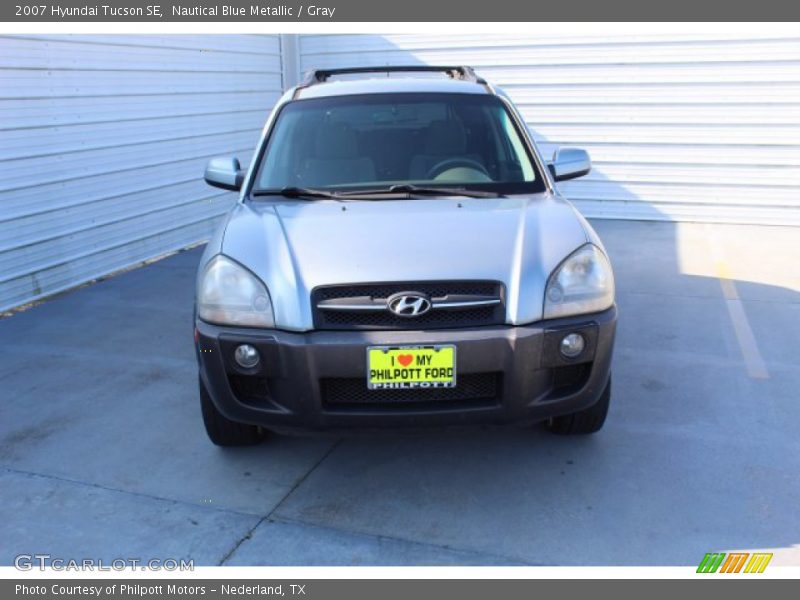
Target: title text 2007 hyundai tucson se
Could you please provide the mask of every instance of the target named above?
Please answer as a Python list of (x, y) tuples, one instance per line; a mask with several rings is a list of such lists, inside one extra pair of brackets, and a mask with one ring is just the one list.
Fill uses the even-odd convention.
[(562, 434), (592, 433), (602, 428), (609, 405), (611, 360), (616, 320), (613, 273), (605, 251), (592, 227), (556, 189), (555, 182), (585, 175), (591, 169), (588, 154), (576, 148), (560, 148), (549, 162), (543, 161), (517, 109), (506, 95), (466, 67), (397, 67), (312, 71), (303, 83), (284, 94), (271, 114), (249, 169), (244, 173), (235, 157), (211, 159), (204, 177), (210, 185), (241, 192), (239, 200), (204, 251), (197, 277), (195, 331), (202, 413), (210, 440), (221, 446), (257, 443), (267, 431), (312, 430), (545, 422), (551, 431)]

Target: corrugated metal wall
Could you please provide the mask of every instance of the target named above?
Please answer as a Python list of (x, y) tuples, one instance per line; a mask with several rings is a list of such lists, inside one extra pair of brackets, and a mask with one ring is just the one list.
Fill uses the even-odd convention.
[(50, 36), (0, 37), (0, 310), (25, 303), (208, 237), (220, 217), (236, 199), (234, 194), (205, 186), (201, 173), (209, 156), (233, 154), (248, 162), (260, 131), (282, 85), (279, 36), (99, 36)]
[[(206, 238), (235, 196), (206, 187), (200, 178), (205, 161), (213, 155), (236, 154), (246, 163), (282, 83), (281, 63), (298, 66), (301, 72), (312, 67), (375, 64), (469, 63), (513, 95), (546, 156), (558, 145), (578, 145), (589, 149), (596, 167), (588, 177), (563, 184), (563, 190), (587, 216), (800, 225), (800, 36), (757, 34), (682, 34), (678, 25), (658, 36), (568, 36), (544, 33), (527, 36), (471, 35), (351, 35), (269, 36), (0, 36), (0, 311), (38, 298)], [(296, 73), (283, 73), (284, 81), (294, 81)]]
[(493, 82), (505, 88), (520, 107), (544, 154), (549, 156), (557, 145), (578, 145), (590, 151), (596, 168), (588, 177), (562, 184), (562, 189), (587, 216), (596, 217), (788, 224), (800, 225), (800, 34), (793, 37), (752, 33), (682, 34), (679, 26), (666, 26), (659, 36), (569, 36), (548, 34), (542, 24), (531, 27), (544, 32), (525, 36), (499, 35), (378, 35), (302, 36), (298, 41), (300, 69), (352, 65), (421, 64), (470, 64)]

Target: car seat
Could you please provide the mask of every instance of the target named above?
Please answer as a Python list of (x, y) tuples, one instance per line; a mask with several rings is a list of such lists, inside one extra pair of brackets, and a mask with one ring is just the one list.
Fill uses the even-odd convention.
[(368, 183), (375, 180), (375, 169), (373, 161), (368, 157), (359, 155), (357, 134), (353, 129), (344, 123), (338, 122), (323, 123), (317, 131), (314, 148), (314, 158), (305, 160), (301, 170), (301, 184), (305, 186), (323, 186), (353, 183)]

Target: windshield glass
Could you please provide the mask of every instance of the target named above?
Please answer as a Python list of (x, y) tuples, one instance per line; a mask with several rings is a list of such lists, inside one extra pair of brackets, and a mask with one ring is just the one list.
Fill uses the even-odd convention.
[(337, 191), (386, 188), (397, 185), (454, 187), (503, 193), (532, 193), (544, 191), (544, 184), (506, 107), (499, 98), (489, 95), (422, 93), (345, 96), (299, 100), (285, 105), (278, 115), (257, 173), (253, 191), (277, 190), (292, 187)]

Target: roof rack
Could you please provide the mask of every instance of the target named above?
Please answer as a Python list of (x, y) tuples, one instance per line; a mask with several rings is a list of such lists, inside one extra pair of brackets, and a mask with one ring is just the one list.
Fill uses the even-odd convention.
[(466, 66), (444, 66), (411, 65), (407, 66), (387, 66), (317, 69), (309, 71), (298, 88), (303, 88), (327, 81), (331, 76), (353, 74), (376, 73), (419, 72), (438, 72), (446, 74), (450, 78), (486, 85), (486, 80), (476, 75), (472, 67)]

